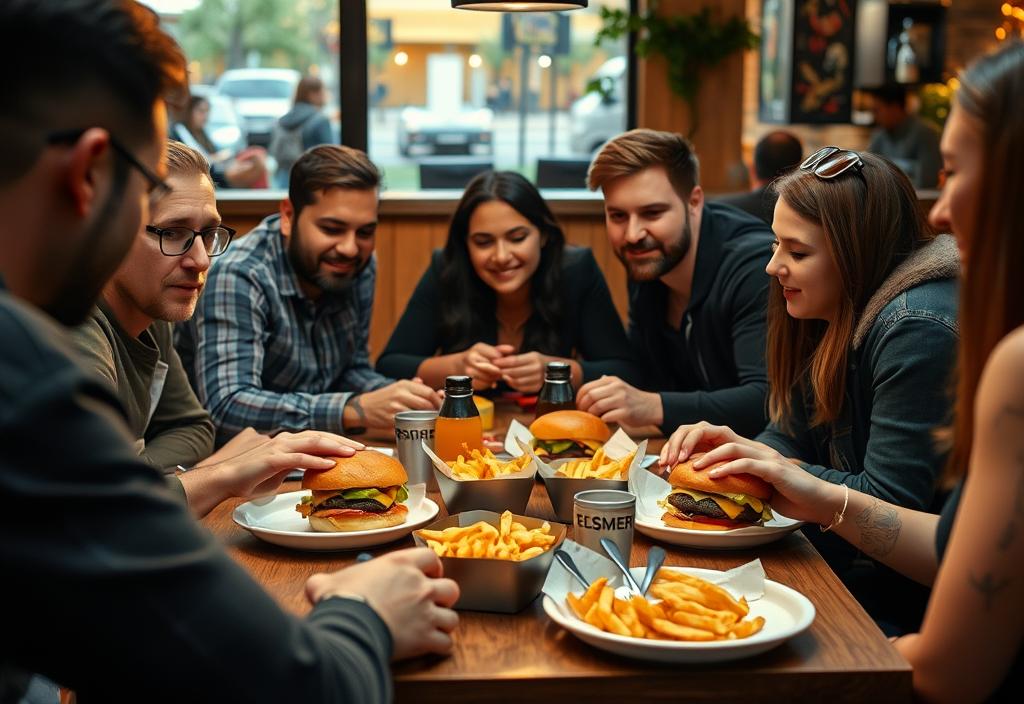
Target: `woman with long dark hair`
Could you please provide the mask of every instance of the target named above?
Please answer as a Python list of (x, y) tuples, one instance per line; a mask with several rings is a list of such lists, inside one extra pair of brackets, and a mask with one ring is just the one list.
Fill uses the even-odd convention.
[(261, 147), (247, 147), (233, 155), (229, 149), (218, 150), (206, 131), (211, 109), (210, 101), (206, 97), (199, 95), (192, 95), (180, 120), (171, 127), (171, 137), (198, 151), (211, 164), (211, 176), (217, 186), (231, 188), (248, 188), (267, 187), (267, 173), (265, 161), (265, 150)]
[[(877, 155), (826, 148), (775, 184), (779, 197), (772, 222), (776, 238), (767, 271), (770, 276), (766, 349), (769, 390), (769, 426), (753, 442), (730, 432), (728, 439), (704, 425), (680, 427), (663, 450), (663, 463), (674, 464), (700, 441), (712, 437), (775, 457), (795, 458), (809, 474), (912, 510), (931, 508), (945, 457), (932, 444), (929, 429), (948, 421), (950, 405), (946, 390), (956, 344), (956, 277), (960, 269), (955, 242), (949, 236), (936, 237), (919, 210), (913, 185), (897, 166)], [(842, 581), (886, 631), (895, 634), (918, 628), (927, 598), (927, 590), (878, 563), (867, 559), (840, 538), (814, 530), (807, 534)]]
[(941, 142), (946, 184), (929, 217), (936, 227), (953, 231), (961, 253), (963, 278), (960, 290), (960, 334), (957, 357), (955, 402), (951, 431), (940, 433), (940, 440), (952, 442), (945, 477), (954, 488), (939, 516), (911, 510), (863, 492), (821, 481), (793, 462), (717, 428), (686, 433), (672, 449), (685, 455), (699, 442), (722, 444), (705, 461), (737, 459), (711, 471), (712, 477), (747, 471), (768, 481), (775, 486), (774, 504), (783, 514), (824, 525), (868, 555), (933, 588), (921, 631), (894, 641), (897, 648), (912, 665), (915, 695), (923, 701), (1008, 701), (1019, 696), (1024, 675), (1024, 600), (1020, 599), (1024, 582), (1024, 275), (1024, 228), (1019, 213), (1024, 175), (1024, 44), (1014, 43), (976, 62), (963, 76)]
[(515, 390), (534, 392), (541, 387), (545, 362), (560, 360), (570, 363), (574, 385), (609, 373), (631, 379), (633, 372), (628, 342), (605, 281), (589, 249), (566, 246), (564, 234), (541, 195), (529, 181), (515, 172), (484, 172), (470, 182), (452, 217), (445, 249), (435, 253), (376, 366), (381, 373), (398, 378), (420, 377), (427, 385), (442, 386), (446, 375), (469, 374), (478, 390), (503, 382)]

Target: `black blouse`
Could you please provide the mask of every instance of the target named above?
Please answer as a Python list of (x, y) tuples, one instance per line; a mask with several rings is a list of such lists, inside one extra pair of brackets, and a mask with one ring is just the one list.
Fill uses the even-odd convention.
[[(565, 358), (577, 358), (582, 368), (585, 382), (605, 375), (616, 375), (633, 384), (637, 376), (622, 322), (614, 306), (605, 280), (590, 249), (578, 247), (566, 247), (564, 251), (561, 282), (563, 305), (558, 349), (544, 352)], [(440, 277), (444, 255), (437, 249), (428, 268), (417, 285), (402, 316), (377, 362), (377, 371), (392, 378), (413, 378), (423, 360), (438, 354), (447, 354), (462, 351), (467, 346), (455, 347), (456, 341), (441, 338), (441, 306)], [(495, 315), (473, 336), (476, 341), (497, 345), (498, 323)], [(523, 348), (520, 352), (535, 351)]]

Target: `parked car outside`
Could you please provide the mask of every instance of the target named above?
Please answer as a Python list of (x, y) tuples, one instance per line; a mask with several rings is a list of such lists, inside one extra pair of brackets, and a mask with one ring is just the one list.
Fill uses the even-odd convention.
[(289, 110), (293, 102), (296, 86), (300, 78), (300, 72), (290, 69), (262, 68), (226, 70), (215, 83), (216, 93), (230, 99), (235, 110), (242, 119), (250, 145), (269, 146), (272, 130), (277, 120)]
[(493, 112), (486, 108), (439, 112), (420, 107), (407, 107), (401, 111), (398, 126), (398, 145), (400, 153), (405, 157), (438, 154), (493, 154)]
[(570, 147), (573, 153), (591, 155), (607, 141), (624, 131), (626, 124), (626, 77), (627, 61), (625, 56), (618, 56), (610, 59), (600, 66), (590, 79), (601, 81), (603, 93), (596, 91), (589, 92), (575, 101), (570, 108), (571, 122)]

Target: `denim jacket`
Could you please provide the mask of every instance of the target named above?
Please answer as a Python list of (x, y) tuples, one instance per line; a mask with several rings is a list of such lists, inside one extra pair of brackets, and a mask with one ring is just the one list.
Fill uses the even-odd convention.
[(935, 447), (933, 429), (951, 419), (950, 383), (957, 340), (957, 282), (959, 259), (954, 239), (944, 234), (916, 251), (899, 265), (870, 299), (855, 328), (848, 360), (845, 398), (838, 420), (825, 426), (809, 427), (814, 406), (805, 398), (796, 398), (788, 433), (773, 423), (757, 438), (786, 456), (801, 460), (809, 472), (832, 483), (843, 484), (891, 503), (922, 511), (930, 506), (944, 457)]

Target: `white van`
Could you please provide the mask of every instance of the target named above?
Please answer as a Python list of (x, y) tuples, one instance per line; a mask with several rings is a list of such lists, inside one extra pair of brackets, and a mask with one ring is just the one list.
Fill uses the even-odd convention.
[(606, 91), (606, 96), (593, 90), (574, 102), (570, 110), (571, 122), (570, 147), (573, 153), (591, 155), (596, 151), (608, 140), (624, 131), (626, 127), (626, 80), (627, 60), (625, 56), (617, 56), (608, 60), (598, 68), (590, 80), (600, 80)]

